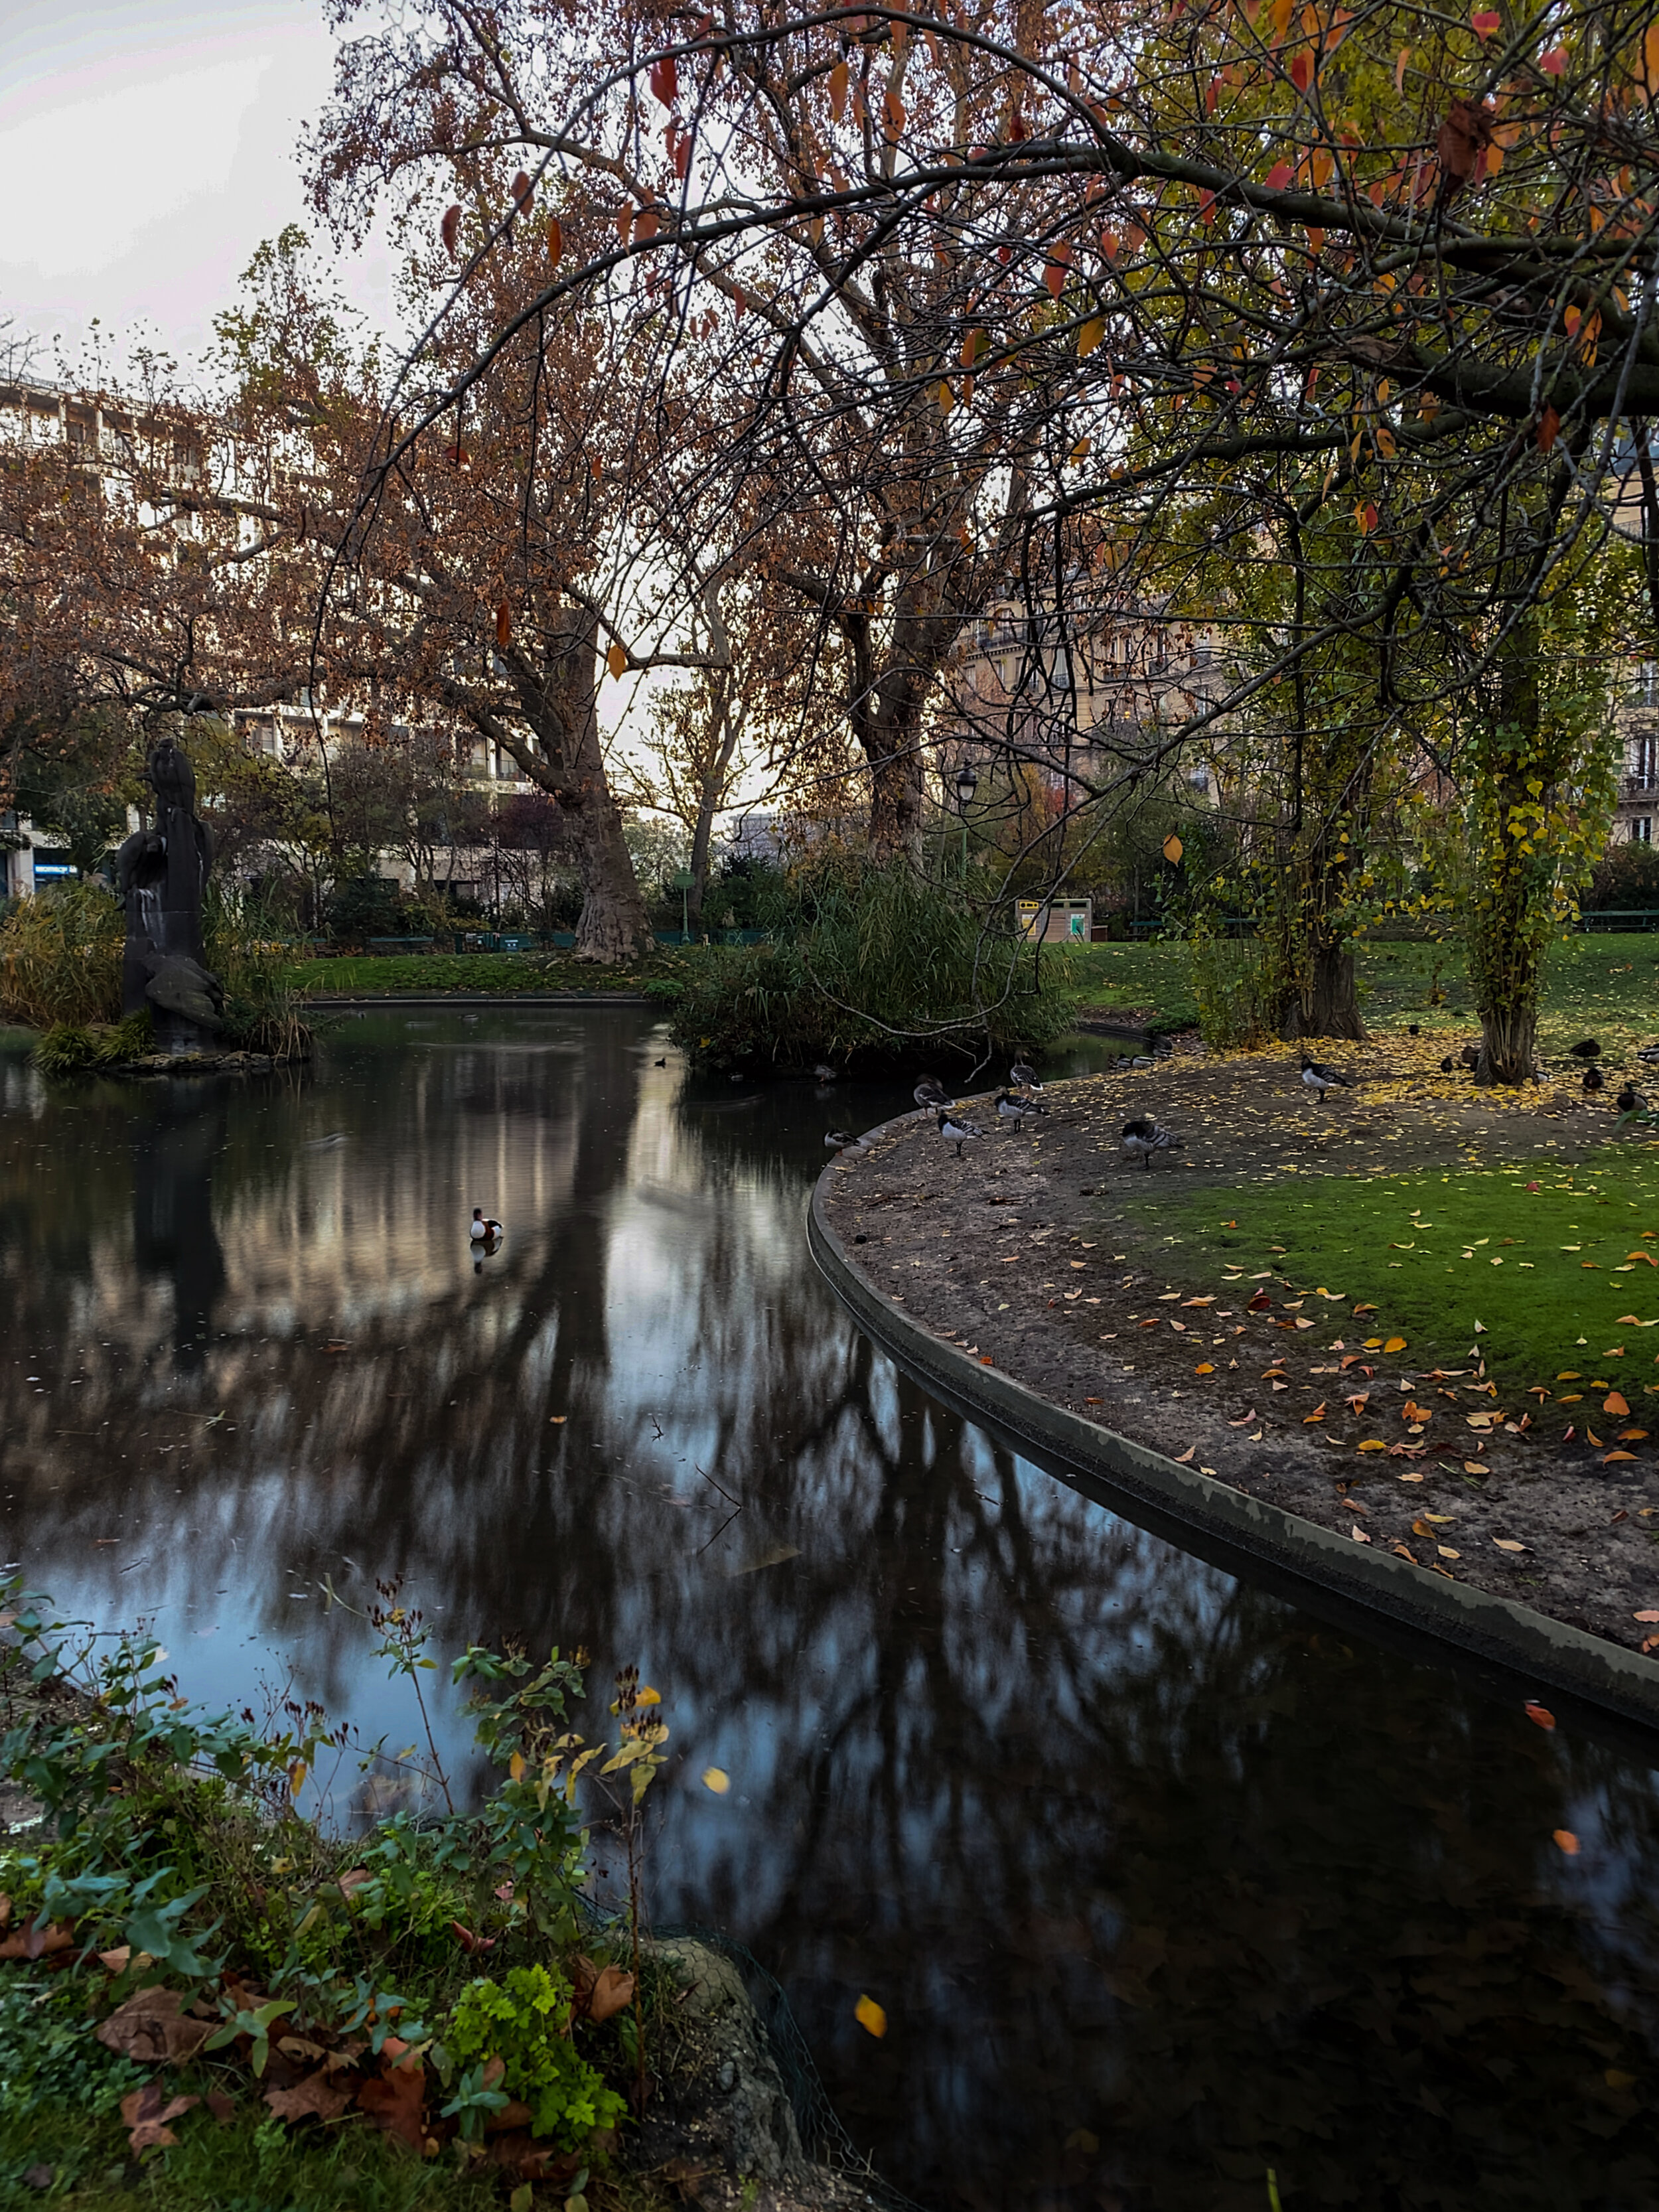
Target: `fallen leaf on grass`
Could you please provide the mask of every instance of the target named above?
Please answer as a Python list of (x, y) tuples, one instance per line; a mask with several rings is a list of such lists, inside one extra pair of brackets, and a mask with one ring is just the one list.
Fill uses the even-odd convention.
[(182, 2015), (180, 1993), (170, 1989), (151, 1988), (137, 1992), (95, 2029), (97, 2039), (116, 2053), (141, 2062), (179, 2063), (192, 2056), (212, 2032), (211, 2023)]
[(96, 1954), (100, 1964), (113, 1977), (125, 1972), (131, 1960), (131, 1952), (130, 1945), (123, 1945), (107, 1951)]
[(0, 1942), (0, 1959), (32, 1960), (73, 1948), (75, 1939), (70, 1930), (61, 1923), (52, 1923), (44, 1927), (32, 1925)]
[(236, 2107), (233, 2098), (222, 2091), (213, 2089), (206, 2094), (205, 2101), (209, 2110), (216, 2122), (222, 2125), (229, 2124), (234, 2118)]
[(418, 2057), (411, 2063), (385, 2065), (382, 2075), (365, 2083), (357, 2093), (357, 2104), (378, 2129), (406, 2142), (419, 2153), (424, 2149), (424, 2074)]
[(1571, 1832), (1562, 1828), (1553, 1831), (1553, 1840), (1565, 1856), (1576, 1856), (1579, 1854), (1581, 1846), (1578, 1838)]
[(1407, 1348), (1407, 1340), (1398, 1335), (1388, 1338), (1382, 1347), (1386, 1353), (1395, 1353)]
[(1528, 1700), (1523, 1705), (1523, 1711), (1527, 1717), (1535, 1724), (1547, 1731), (1553, 1731), (1556, 1725), (1555, 1717), (1550, 1710), (1539, 1703)]
[(1625, 1397), (1618, 1391), (1613, 1391), (1603, 1400), (1603, 1411), (1611, 1416), (1621, 1419), (1628, 1418), (1631, 1409)]
[(320, 2069), (289, 2089), (270, 2089), (263, 2100), (276, 2117), (289, 2124), (313, 2118), (325, 2123), (338, 2119), (353, 2102), (353, 2092), (331, 2082), (326, 2069)]
[(193, 2108), (202, 2100), (196, 2095), (176, 2096), (164, 2102), (159, 2085), (152, 2081), (123, 2098), (120, 2108), (123, 2119), (129, 2130), (129, 2147), (135, 2154), (150, 2148), (168, 2148), (176, 2145), (177, 2138), (167, 2123)]

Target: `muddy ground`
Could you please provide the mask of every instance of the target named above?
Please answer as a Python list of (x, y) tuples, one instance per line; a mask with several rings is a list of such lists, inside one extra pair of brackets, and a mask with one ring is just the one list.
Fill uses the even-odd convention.
[[(1370, 1327), (1345, 1300), (1279, 1279), (1182, 1279), (1199, 1260), (1163, 1249), (1127, 1205), (1148, 1170), (1121, 1162), (1119, 1129), (1130, 1114), (1150, 1113), (1185, 1133), (1183, 1149), (1156, 1160), (1152, 1173), (1224, 1188), (1294, 1169), (1302, 1176), (1526, 1159), (1577, 1160), (1613, 1135), (1613, 1109), (1565, 1086), (1494, 1101), (1394, 1041), (1344, 1051), (1360, 1087), (1322, 1109), (1301, 1091), (1284, 1049), (1212, 1060), (1190, 1042), (1161, 1064), (1049, 1086), (1039, 1124), (997, 1129), (988, 1093), (965, 1109), (993, 1133), (957, 1160), (930, 1116), (918, 1116), (832, 1167), (829, 1218), (878, 1288), (915, 1320), (968, 1354), (1107, 1427), (1310, 1520), (1632, 1648), (1659, 1647), (1659, 1626), (1634, 1617), (1658, 1607), (1659, 1468), (1651, 1446), (1609, 1463), (1602, 1449), (1521, 1425), (1534, 1409), (1508, 1380), (1494, 1384), (1477, 1356), (1454, 1374), (1363, 1348)], [(1419, 1403), (1439, 1418), (1416, 1424)]]

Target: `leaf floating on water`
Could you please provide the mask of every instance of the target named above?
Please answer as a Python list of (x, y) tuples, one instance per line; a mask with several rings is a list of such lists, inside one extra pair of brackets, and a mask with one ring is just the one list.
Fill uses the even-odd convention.
[(1578, 1855), (1581, 1850), (1580, 1841), (1573, 1832), (1562, 1828), (1553, 1831), (1553, 1840), (1565, 1855), (1571, 1856)]
[(1555, 1717), (1551, 1711), (1540, 1704), (1534, 1701), (1527, 1701), (1522, 1707), (1527, 1717), (1535, 1724), (1547, 1731), (1553, 1731), (1556, 1726)]
[(867, 1994), (861, 1994), (854, 2007), (854, 2019), (869, 2034), (878, 2039), (885, 2036), (887, 2027), (887, 2016), (884, 2008)]
[(781, 1544), (770, 1547), (726, 1570), (728, 1577), (735, 1578), (784, 1563), (800, 1555), (799, 1547), (790, 1544)]
[(715, 1766), (710, 1766), (703, 1770), (701, 1778), (704, 1785), (709, 1791), (717, 1796), (723, 1796), (728, 1793), (731, 1785), (729, 1776), (725, 1771)]

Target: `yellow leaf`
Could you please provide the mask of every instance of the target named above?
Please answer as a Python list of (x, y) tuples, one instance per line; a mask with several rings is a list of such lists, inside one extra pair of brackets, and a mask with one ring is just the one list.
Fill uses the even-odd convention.
[(647, 1685), (641, 1685), (636, 1691), (636, 1703), (641, 1705), (661, 1705), (661, 1696), (654, 1688)]
[(521, 1752), (514, 1750), (509, 1761), (509, 1771), (511, 1778), (515, 1783), (521, 1780), (526, 1770), (526, 1763)]
[(1079, 359), (1085, 358), (1098, 348), (1103, 338), (1105, 329), (1104, 317), (1093, 317), (1085, 321), (1079, 331), (1078, 346)]
[(289, 1770), (288, 1779), (291, 1796), (297, 1796), (306, 1780), (308, 1770), (305, 1761), (295, 1761)]
[(1178, 865), (1182, 860), (1184, 848), (1179, 836), (1172, 833), (1165, 840), (1162, 848), (1164, 859), (1172, 866)]
[(606, 658), (609, 670), (613, 678), (620, 678), (627, 669), (629, 658), (626, 649), (618, 642), (615, 642), (609, 648)]
[(865, 1993), (859, 1997), (854, 2008), (854, 2016), (859, 2024), (871, 2035), (878, 2039), (884, 2037), (887, 2027), (887, 2016), (882, 2006)]
[(1089, 437), (1085, 436), (1079, 440), (1072, 450), (1069, 458), (1070, 464), (1075, 465), (1085, 459), (1091, 451), (1091, 441)]
[(1213, 1364), (1206, 1363), (1195, 1367), (1195, 1373), (1200, 1376), (1212, 1374), (1216, 1371)]
[(1407, 1349), (1407, 1340), (1401, 1336), (1395, 1335), (1386, 1340), (1382, 1347), (1385, 1353), (1394, 1353)]
[(731, 1785), (729, 1775), (723, 1770), (714, 1766), (711, 1766), (704, 1770), (701, 1778), (705, 1787), (716, 1796), (723, 1796), (728, 1792)]
[(1381, 1439), (1368, 1439), (1359, 1443), (1357, 1449), (1359, 1452), (1364, 1453), (1383, 1451), (1387, 1449), (1386, 1443)]

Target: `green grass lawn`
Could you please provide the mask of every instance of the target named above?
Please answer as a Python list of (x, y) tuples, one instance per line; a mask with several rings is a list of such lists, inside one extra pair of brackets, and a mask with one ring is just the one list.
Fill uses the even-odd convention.
[(1333, 1306), (1328, 1336), (1344, 1335), (1351, 1350), (1367, 1336), (1406, 1336), (1413, 1366), (1461, 1365), (1476, 1345), (1492, 1370), (1524, 1387), (1543, 1385), (1559, 1396), (1600, 1382), (1631, 1391), (1659, 1382), (1659, 1152), (1605, 1150), (1578, 1169), (1550, 1163), (1458, 1171), (1431, 1170), (1364, 1180), (1338, 1176), (1142, 1200), (1133, 1211), (1207, 1288), (1224, 1267), (1271, 1270), (1310, 1295), (1306, 1314), (1318, 1312), (1320, 1289), (1377, 1308), (1360, 1326)]

